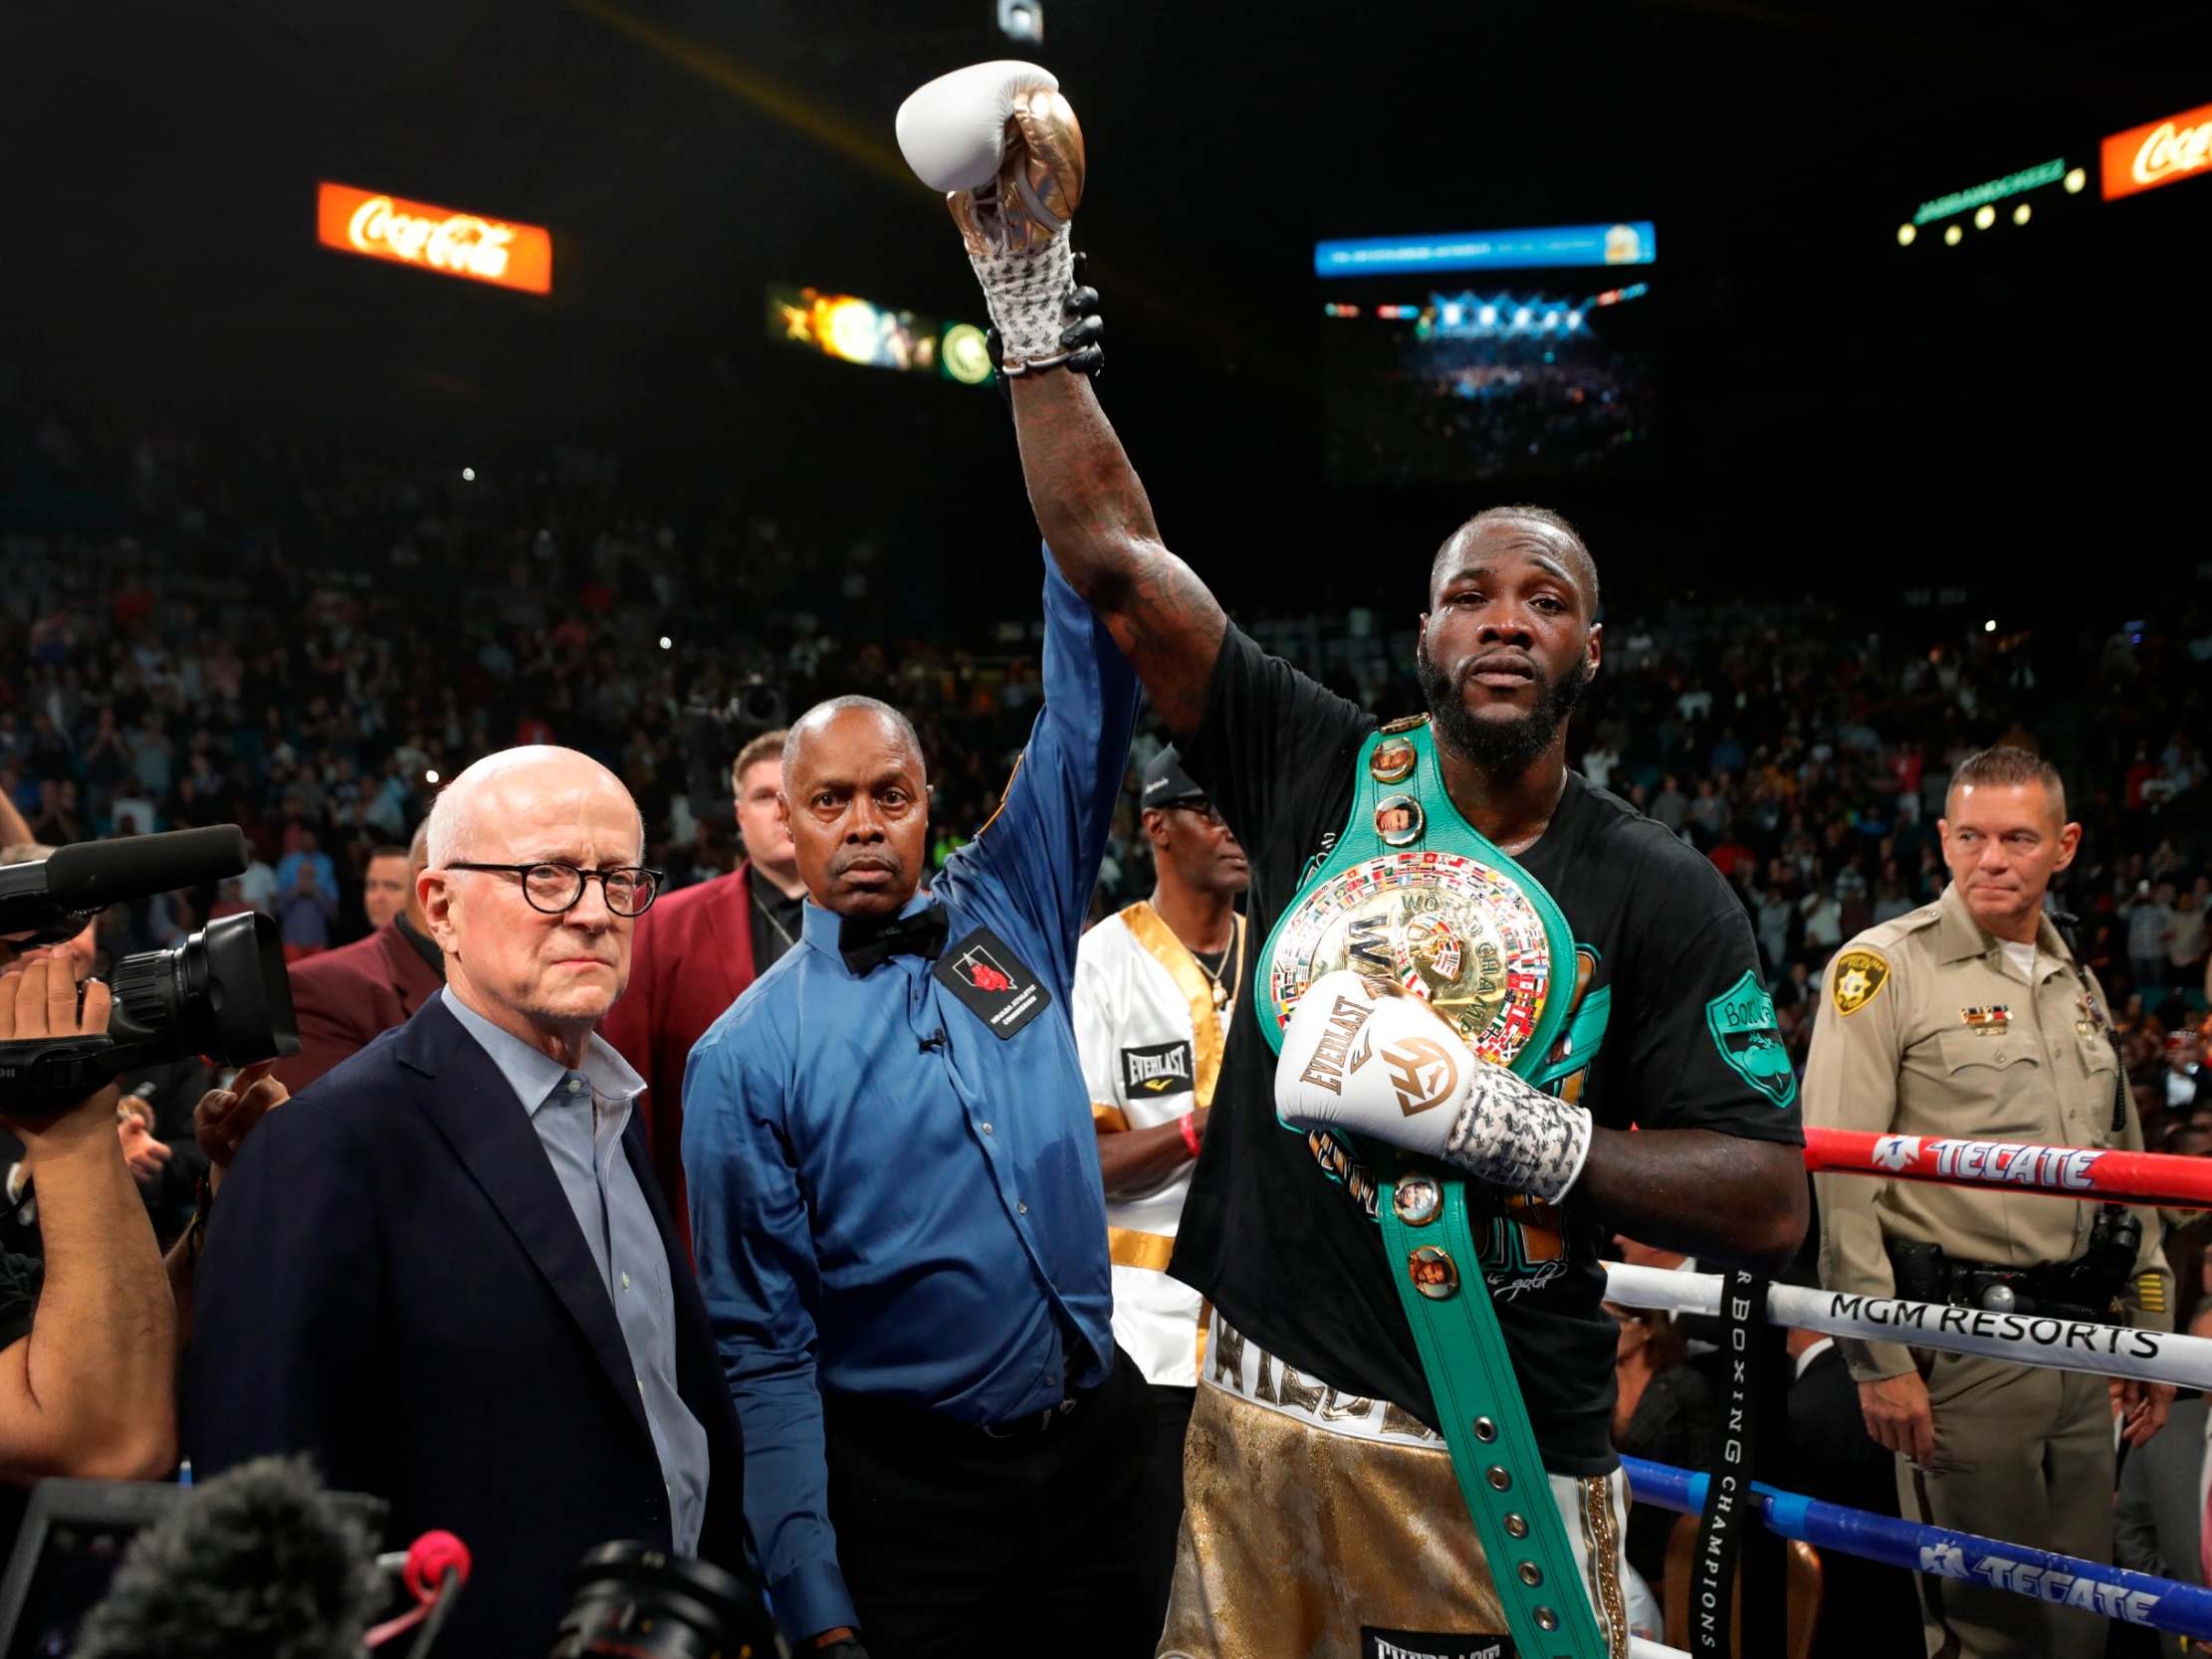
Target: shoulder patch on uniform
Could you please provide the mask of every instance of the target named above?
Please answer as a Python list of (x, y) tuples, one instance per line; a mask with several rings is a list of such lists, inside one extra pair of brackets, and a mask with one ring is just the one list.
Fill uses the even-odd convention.
[(1387, 735), (1415, 729), (1427, 724), (1429, 718), (1426, 714), (1405, 717), (1383, 724), (1379, 728), (1380, 732)]
[(1708, 1028), (1722, 1059), (1776, 1108), (1788, 1107), (1796, 1095), (1796, 1077), (1778, 1032), (1774, 1004), (1753, 971), (1747, 968), (1736, 982), (1706, 1004)]
[(1885, 957), (1877, 950), (1860, 946), (1845, 950), (1837, 959), (1832, 980), (1832, 999), (1839, 1014), (1847, 1017), (1872, 1001), (1886, 983), (1892, 971)]

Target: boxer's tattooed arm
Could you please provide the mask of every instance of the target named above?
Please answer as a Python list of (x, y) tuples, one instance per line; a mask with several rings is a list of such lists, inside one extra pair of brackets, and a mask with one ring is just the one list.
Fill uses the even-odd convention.
[(1787, 1268), (1803, 1239), (1811, 1213), (1802, 1147), (1733, 1137), (1709, 1130), (1646, 1130), (1630, 1133), (1597, 1128), (1572, 1199), (1589, 1205), (1609, 1227), (1639, 1241), (1773, 1274)]
[(1036, 519), (1067, 581), (1105, 622), (1175, 735), (1187, 738), (1205, 714), (1207, 693), (1227, 623), (1223, 610), (1201, 579), (1161, 542), (1148, 497), (1085, 377), (1055, 372), (1012, 379), (1012, 399), (1024, 475)]

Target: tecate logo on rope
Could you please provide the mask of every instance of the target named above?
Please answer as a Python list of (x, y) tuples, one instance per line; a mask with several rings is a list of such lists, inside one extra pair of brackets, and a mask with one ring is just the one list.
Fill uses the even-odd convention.
[(2163, 1599), (2157, 1592), (2128, 1588), (2078, 1575), (2058, 1567), (2006, 1559), (1990, 1554), (1969, 1564), (1964, 1552), (1953, 1545), (1922, 1546), (1921, 1572), (1965, 1581), (1977, 1577), (1996, 1588), (2136, 1623), (2147, 1623), (2150, 1612)]
[(1879, 1139), (1873, 1156), (1877, 1166), (1899, 1172), (1926, 1158), (1932, 1158), (1935, 1174), (1948, 1179), (2059, 1188), (2076, 1191), (2094, 1191), (2093, 1168), (2104, 1154), (2098, 1150), (1944, 1139), (1924, 1142), (1917, 1137), (1885, 1136)]

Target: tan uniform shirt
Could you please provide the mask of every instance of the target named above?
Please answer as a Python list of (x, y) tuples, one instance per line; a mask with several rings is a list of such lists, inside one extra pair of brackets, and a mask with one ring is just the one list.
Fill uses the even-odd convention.
[[(2102, 992), (2073, 958), (2047, 917), (2040, 922), (2032, 983), (1972, 917), (1954, 884), (1939, 901), (1868, 931), (1839, 949), (1825, 973), (1803, 1093), (1806, 1126), (1903, 1135), (2140, 1149), (2143, 1140), (2130, 1096), (2119, 1136), (2111, 1132), (2118, 1073)], [(2023, 1268), (2070, 1260), (2086, 1249), (2099, 1206), (2022, 1188), (1956, 1187), (1840, 1173), (1815, 1176), (1821, 1223), (1821, 1283), (1826, 1290), (1884, 1297), (1895, 1294), (1884, 1241), (1934, 1243), (1949, 1257)], [(1908, 1348), (1892, 1343), (1840, 1344), (1860, 1382), (1899, 1374), (1914, 1367)], [(2134, 1324), (2167, 1328), (2164, 1281), (2155, 1279), (2129, 1288), (2129, 1317)], [(2144, 1233), (2135, 1273), (2165, 1272), (2155, 1211), (2135, 1208)]]

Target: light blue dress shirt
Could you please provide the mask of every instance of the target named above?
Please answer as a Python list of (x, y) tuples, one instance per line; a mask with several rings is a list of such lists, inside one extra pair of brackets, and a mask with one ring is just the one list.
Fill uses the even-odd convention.
[(487, 1053), (526, 1111), (566, 1196), (617, 1316), (668, 1494), (672, 1542), (677, 1554), (695, 1555), (703, 1523), (709, 1472), (707, 1433), (680, 1397), (676, 1372), (674, 1292), (662, 1237), (622, 1146), (622, 1136), (644, 1082), (610, 1045), (594, 1034), (579, 1069), (573, 1071), (466, 1006), (449, 985), (441, 993), (448, 1010)]
[(1049, 995), (1052, 1004), (1003, 1041), (915, 954), (894, 955), (856, 978), (838, 952), (839, 917), (807, 903), (800, 942), (741, 996), (694, 1048), (686, 1074), (683, 1143), (698, 1274), (746, 1436), (746, 1511), (780, 1622), (794, 1640), (856, 1620), (828, 1519), (822, 1391), (907, 1403), (969, 1425), (1010, 1424), (1104, 1381), (1112, 1363), (1111, 1279), (1096, 1133), (1069, 1016), (1076, 951), (1125, 768), (1137, 702), (1135, 676), (1109, 634), (1046, 560), (1043, 706), (997, 814), (905, 909), (946, 906), (948, 959), (977, 928), (988, 928)]

